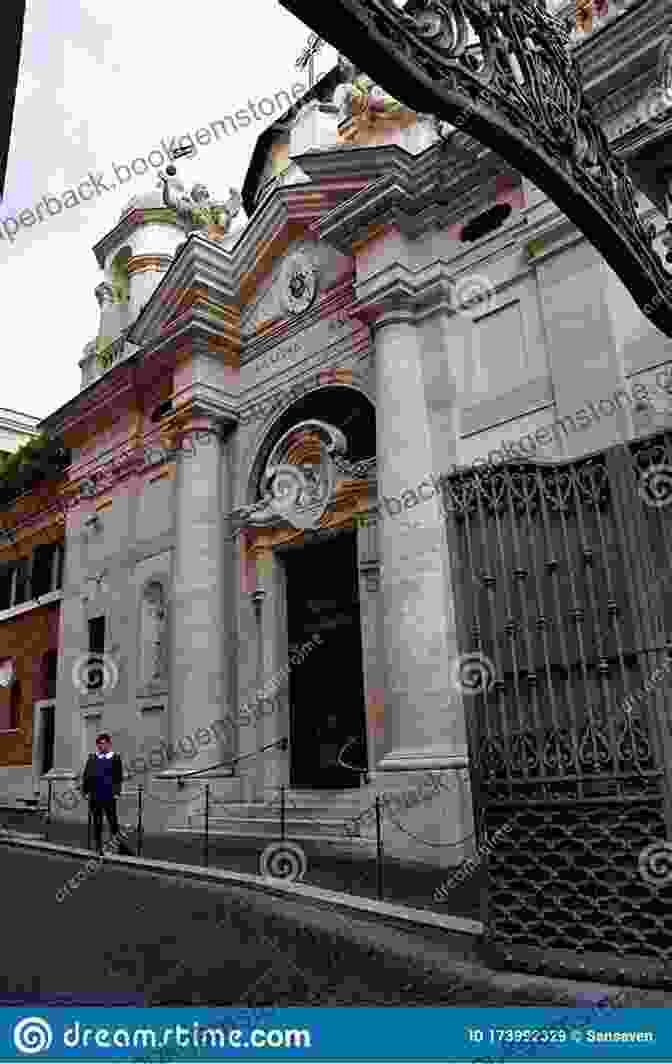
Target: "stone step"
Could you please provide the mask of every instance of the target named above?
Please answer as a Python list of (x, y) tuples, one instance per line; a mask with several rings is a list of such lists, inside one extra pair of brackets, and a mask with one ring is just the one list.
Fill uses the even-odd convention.
[[(350, 853), (375, 853), (376, 843), (371, 839), (331, 834), (313, 834), (291, 831), (287, 829), (287, 840), (298, 843), (311, 842), (333, 846)], [(213, 828), (209, 829), (209, 838), (256, 839), (261, 843), (267, 843), (274, 840), (280, 841), (276, 824), (274, 832), (262, 833), (258, 830), (242, 831), (235, 826), (230, 829)], [(202, 837), (204, 831), (189, 827), (168, 829), (167, 834), (180, 835), (188, 835)]]
[[(280, 816), (281, 803), (238, 803), (214, 801), (210, 801), (210, 816), (224, 816), (228, 818), (253, 819)], [(286, 817), (302, 817), (306, 818), (315, 817), (332, 820), (339, 820), (350, 819), (369, 807), (349, 806), (295, 806), (288, 801), (285, 806)]]
[[(253, 818), (218, 816), (209, 818), (209, 829), (230, 833), (234, 832), (245, 835), (277, 836), (280, 831), (280, 817)], [(346, 819), (327, 820), (323, 818), (289, 817), (285, 818), (285, 830), (288, 835), (309, 834), (320, 836), (329, 835), (349, 838), (345, 830)], [(203, 813), (190, 816), (190, 826), (204, 832), (205, 820)]]

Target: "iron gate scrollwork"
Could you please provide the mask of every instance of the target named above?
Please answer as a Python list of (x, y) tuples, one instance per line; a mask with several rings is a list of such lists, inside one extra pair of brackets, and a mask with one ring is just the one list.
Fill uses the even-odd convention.
[(569, 52), (569, 35), (559, 20), (547, 12), (544, 0), (330, 0), (327, 4), (307, 0), (280, 0), (281, 4), (377, 80), (388, 93), (415, 111), (433, 114), (473, 135), (544, 190), (597, 248), (628, 289), (644, 314), (665, 334), (672, 336), (672, 276), (654, 247), (655, 227), (644, 227), (637, 216), (635, 190), (624, 161), (613, 152), (583, 90), (579, 71)]
[[(473, 789), (478, 822), (487, 836), (507, 822), (513, 826), (488, 859), (488, 943), (495, 961), (523, 968), (605, 977), (623, 975), (646, 982), (672, 982), (672, 862), (670, 784), (672, 733), (672, 436), (664, 435), (551, 466), (528, 462), (452, 475), (445, 483), (444, 494), (462, 651), (489, 659), (491, 682), (465, 701), (468, 717)], [(642, 874), (646, 849), (658, 854), (657, 875)]]

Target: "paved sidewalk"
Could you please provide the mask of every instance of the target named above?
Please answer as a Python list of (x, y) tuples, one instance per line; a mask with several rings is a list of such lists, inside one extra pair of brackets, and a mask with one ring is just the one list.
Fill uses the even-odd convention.
[[(447, 870), (415, 862), (403, 862), (393, 857), (383, 857), (383, 900), (433, 912), (480, 920), (480, 879), (478, 873), (452, 891), (447, 904), (433, 902), (433, 892), (446, 878)], [(336, 852), (335, 844), (324, 841), (304, 841), (300, 845), (305, 854), (307, 867), (302, 883), (372, 899), (378, 898), (376, 857), (367, 852)], [(211, 836), (209, 842), (208, 867), (259, 875), (261, 855), (273, 840), (263, 838)], [(198, 834), (147, 833), (143, 835), (142, 856), (149, 859), (192, 865), (204, 865), (204, 837)], [(0, 819), (6, 828), (46, 838), (51, 842), (87, 848), (87, 824), (54, 820), (48, 827), (46, 836), (44, 822), (33, 813), (9, 812), (0, 812)], [(131, 848), (137, 853), (137, 835), (129, 835)]]

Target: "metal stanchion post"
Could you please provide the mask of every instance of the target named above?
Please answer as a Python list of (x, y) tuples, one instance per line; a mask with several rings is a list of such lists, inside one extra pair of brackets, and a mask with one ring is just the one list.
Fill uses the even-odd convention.
[(48, 780), (48, 798), (47, 813), (45, 823), (45, 841), (49, 841), (52, 805), (52, 798), (53, 780)]
[(281, 801), (280, 805), (281, 821), (281, 841), (285, 842), (286, 836), (286, 790), (285, 785), (281, 785)]
[(207, 868), (209, 859), (209, 807), (210, 787), (208, 783), (205, 784), (205, 812), (204, 835), (204, 863)]
[(142, 856), (143, 826), (142, 822), (143, 806), (142, 800), (143, 790), (142, 785), (138, 785), (138, 820), (137, 824), (138, 846), (138, 857)]
[(380, 798), (377, 795), (375, 801), (376, 825), (377, 857), (377, 892), (378, 900), (383, 900), (383, 857), (382, 834), (382, 828)]

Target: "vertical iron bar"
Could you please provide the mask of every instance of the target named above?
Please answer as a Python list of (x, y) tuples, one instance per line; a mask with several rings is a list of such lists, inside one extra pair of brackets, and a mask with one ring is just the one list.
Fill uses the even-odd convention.
[(207, 868), (209, 861), (209, 817), (210, 795), (210, 787), (209, 783), (206, 783), (205, 788), (205, 813), (204, 836), (204, 863)]
[(378, 900), (383, 900), (383, 858), (382, 829), (380, 799), (378, 794), (375, 799), (376, 823), (377, 861), (377, 894)]
[[(559, 525), (554, 525), (552, 519), (560, 513), (562, 504), (561, 485), (563, 469), (552, 469), (546, 474), (537, 468), (537, 477), (547, 556), (545, 566), (550, 589), (557, 633), (557, 646), (562, 667), (564, 691), (563, 715), (566, 719), (577, 789), (577, 797), (582, 797), (584, 791), (578, 752), (579, 710), (576, 701), (572, 673), (569, 642), (564, 624), (563, 591), (566, 581), (562, 572), (554, 531)], [(559, 755), (558, 772), (560, 776), (570, 774), (562, 771)]]
[(286, 836), (286, 815), (285, 792), (285, 785), (281, 785), (281, 800), (280, 804), (281, 822), (281, 841), (285, 842)]
[(91, 807), (90, 802), (87, 802), (88, 811), (87, 814), (87, 849), (90, 850), (91, 848), (92, 824), (92, 820)]
[(138, 857), (142, 856), (143, 832), (142, 816), (143, 814), (143, 804), (142, 799), (143, 789), (142, 785), (139, 785), (138, 790), (138, 819), (137, 824), (138, 846)]

